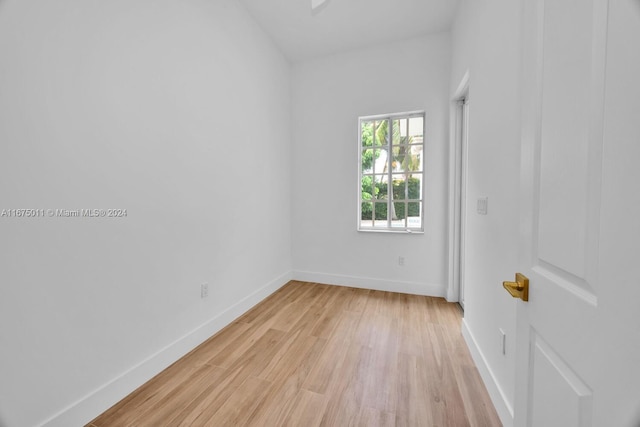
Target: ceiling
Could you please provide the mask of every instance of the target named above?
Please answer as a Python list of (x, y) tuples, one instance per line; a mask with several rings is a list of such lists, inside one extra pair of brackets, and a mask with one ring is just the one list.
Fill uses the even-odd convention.
[(459, 0), (329, 0), (319, 8), (312, 12), (310, 0), (240, 0), (254, 18), (273, 39), (290, 61), (297, 62), (320, 56), (363, 47), (449, 30)]

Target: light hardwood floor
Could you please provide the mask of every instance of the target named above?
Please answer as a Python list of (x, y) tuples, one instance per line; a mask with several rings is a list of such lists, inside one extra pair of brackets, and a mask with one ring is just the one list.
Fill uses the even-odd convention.
[(91, 422), (92, 427), (135, 426), (366, 426), (497, 426), (501, 424), (460, 333), (461, 314), (458, 305), (435, 298), (292, 281), (187, 355)]

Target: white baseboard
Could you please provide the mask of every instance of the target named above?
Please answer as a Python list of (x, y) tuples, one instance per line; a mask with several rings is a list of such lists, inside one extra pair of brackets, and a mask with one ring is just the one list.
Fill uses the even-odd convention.
[(62, 410), (40, 425), (51, 427), (63, 427), (84, 425), (109, 408), (156, 375), (223, 328), (292, 279), (292, 272), (287, 272), (246, 297), (208, 321), (162, 349), (75, 403)]
[(483, 354), (478, 345), (464, 318), (462, 324), (462, 334), (470, 351), (472, 357), (477, 368), (504, 427), (513, 427), (514, 419), (513, 407), (509, 404), (505, 394), (499, 385)]
[(427, 296), (444, 297), (446, 294), (446, 286), (415, 282), (399, 281), (362, 277), (340, 275), (303, 271), (293, 271), (293, 279), (303, 281), (367, 289), (402, 293)]

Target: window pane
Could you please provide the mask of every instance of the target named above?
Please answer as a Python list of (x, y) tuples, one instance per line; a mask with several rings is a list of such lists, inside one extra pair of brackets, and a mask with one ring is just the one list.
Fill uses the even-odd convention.
[(379, 202), (374, 204), (374, 213), (373, 228), (385, 229), (389, 227), (387, 220), (387, 213), (388, 207), (387, 202)]
[(376, 202), (375, 205), (375, 219), (378, 220), (386, 220), (387, 218), (387, 203), (386, 201), (384, 202)]
[(401, 172), (422, 171), (421, 146), (412, 146), (404, 145), (402, 146), (393, 146), (393, 155), (392, 162), (393, 172)]
[(422, 174), (413, 174), (407, 179), (408, 195), (408, 199), (419, 200), (423, 199), (422, 190), (422, 178), (423, 178)]
[(419, 217), (421, 212), (421, 207), (422, 203), (420, 202), (408, 202), (408, 210), (407, 215), (410, 217)]
[(406, 188), (405, 175), (395, 174), (393, 176), (393, 200), (405, 200), (407, 197)]
[(411, 164), (412, 166), (411, 171), (420, 171), (420, 172), (424, 170), (424, 154), (423, 145), (410, 145), (409, 150), (411, 158)]
[(383, 176), (377, 176), (378, 180), (376, 181), (375, 186), (375, 191), (376, 199), (387, 199), (388, 197), (388, 187), (387, 176), (385, 175)]
[(382, 149), (374, 149), (373, 155), (375, 159), (373, 162), (373, 172), (377, 174), (380, 173), (387, 173), (387, 151)]
[(406, 119), (397, 119), (392, 121), (393, 132), (392, 133), (392, 144), (395, 145), (406, 144), (407, 139), (405, 134), (403, 137), (402, 132), (402, 126), (406, 127)]
[(422, 143), (423, 137), (424, 121), (422, 117), (414, 117), (409, 119), (409, 124), (408, 128), (409, 134), (409, 143)]
[(367, 147), (373, 146), (373, 122), (361, 122), (361, 145)]
[(400, 171), (400, 163), (398, 162), (400, 155), (400, 153), (406, 148), (397, 146), (393, 146), (391, 152), (392, 152), (391, 167), (393, 172)]
[(402, 201), (400, 202), (395, 202), (393, 203), (394, 207), (394, 213), (393, 211), (394, 216), (391, 218), (396, 222), (395, 226), (399, 225), (398, 224), (398, 221), (402, 222), (402, 226), (404, 226), (404, 220), (406, 217), (406, 213), (407, 211), (406, 206), (406, 202)]
[(418, 228), (418, 229), (422, 228), (422, 202), (408, 202), (407, 226), (410, 228)]
[[(362, 202), (361, 205), (361, 220), (363, 221), (368, 220), (369, 222), (367, 226), (371, 226), (372, 215), (373, 209), (373, 203), (369, 202)], [(364, 222), (362, 224), (364, 227)]]
[(376, 146), (388, 145), (389, 137), (388, 120), (375, 121), (375, 129), (374, 142)]
[(391, 226), (392, 229), (405, 229), (407, 228), (406, 223), (406, 219), (398, 219), (400, 220), (396, 220), (392, 221)]
[(361, 178), (361, 200), (371, 200), (374, 195), (374, 181), (372, 176), (367, 175)]
[(362, 167), (362, 172), (365, 173), (371, 173), (373, 169), (374, 157), (374, 150), (372, 149), (366, 149), (362, 151), (361, 161)]
[(406, 143), (407, 138), (408, 134), (408, 129), (407, 127), (408, 123), (408, 119), (399, 119), (398, 122), (399, 126), (399, 130), (400, 138), (401, 136), (403, 142), (400, 143)]

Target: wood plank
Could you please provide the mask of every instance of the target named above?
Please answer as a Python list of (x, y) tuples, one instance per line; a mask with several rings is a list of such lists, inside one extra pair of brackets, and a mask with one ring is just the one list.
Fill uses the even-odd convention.
[(424, 368), (422, 357), (401, 353), (398, 356), (398, 396), (396, 416), (396, 425), (400, 427), (418, 427), (423, 426), (425, 427), (439, 425), (434, 422), (433, 412), (438, 408), (434, 408), (431, 399), (426, 399), (425, 392), (426, 384), (422, 381), (424, 377), (420, 374), (420, 370)]
[(181, 413), (183, 408), (197, 399), (209, 388), (211, 383), (218, 383), (225, 373), (224, 369), (213, 366), (205, 365), (190, 376), (184, 379), (181, 383), (153, 405), (145, 404), (144, 407), (129, 413), (135, 416), (130, 419), (125, 418), (121, 418), (119, 422), (104, 425), (124, 426), (135, 425), (158, 425), (171, 421)]
[(310, 427), (314, 427), (319, 426), (323, 416), (326, 403), (326, 398), (322, 395), (306, 390), (300, 390), (293, 404), (293, 410), (285, 420), (282, 426), (293, 427), (297, 427), (301, 426)]
[(263, 341), (265, 336), (268, 335), (273, 337), (277, 336), (281, 338), (285, 335), (283, 332), (275, 333), (275, 330), (270, 328), (272, 322), (259, 323), (252, 326), (227, 345), (224, 349), (216, 354), (215, 357), (210, 358), (207, 363), (217, 366), (228, 368), (248, 354), (258, 343)]
[(353, 296), (345, 307), (345, 310), (350, 311), (360, 312), (364, 311), (368, 298), (368, 296), (371, 291), (367, 289), (349, 288), (348, 290)]
[(339, 369), (342, 365), (347, 354), (348, 347), (341, 340), (325, 340), (326, 344), (323, 349), (302, 387), (307, 390), (321, 394), (325, 394), (330, 385), (336, 382), (340, 373)]
[(372, 349), (366, 346), (362, 346), (356, 343), (352, 343), (349, 347), (345, 360), (341, 367), (339, 375), (334, 378), (338, 380), (329, 386), (329, 390), (325, 395), (328, 399), (327, 406), (320, 424), (327, 427), (345, 425), (354, 425), (359, 415), (367, 377), (371, 370)]
[[(223, 375), (215, 382), (210, 381), (208, 388), (198, 395), (193, 397), (191, 401), (181, 407), (179, 411), (175, 413), (171, 420), (171, 425), (180, 426), (188, 426), (197, 425), (195, 420), (200, 420), (207, 419), (214, 416), (222, 406), (246, 379), (246, 372), (240, 369), (232, 371), (217, 367), (214, 367), (223, 371)], [(155, 425), (150, 423), (151, 418), (143, 420), (146, 421), (138, 425), (146, 425), (150, 426)], [(177, 406), (177, 400), (170, 404), (172, 406)], [(162, 422), (166, 425), (166, 420)]]
[(303, 301), (295, 301), (280, 308), (280, 310), (272, 316), (270, 324), (271, 328), (287, 332), (300, 320), (310, 308), (308, 304)]
[(290, 366), (281, 365), (283, 367), (277, 371), (272, 371), (268, 374), (273, 378), (273, 384), (272, 389), (266, 397), (262, 404), (257, 408), (250, 421), (251, 425), (263, 426), (282, 425), (290, 415), (293, 410), (295, 412), (294, 400), (299, 393), (315, 362), (326, 344), (325, 340), (318, 339), (315, 337), (306, 336), (307, 340), (315, 340), (313, 345), (306, 353), (299, 355), (298, 361), (290, 359)]
[(397, 406), (398, 394), (398, 351), (399, 347), (398, 330), (398, 319), (393, 319), (386, 323), (385, 327), (372, 346), (374, 350), (372, 364), (372, 370), (368, 376), (363, 405), (372, 408), (389, 413), (395, 413)]
[(248, 323), (252, 323), (257, 318), (263, 317), (261, 318), (269, 317), (278, 311), (280, 307), (279, 305), (286, 301), (288, 303), (296, 301), (302, 295), (313, 290), (313, 286), (307, 283), (295, 281), (290, 281), (270, 296), (241, 316), (237, 321)]
[(432, 327), (430, 336), (433, 344), (430, 348), (425, 348), (424, 368), (419, 371), (423, 377), (422, 381), (425, 385), (425, 400), (432, 409), (431, 413), (435, 425), (468, 427), (470, 424), (465, 410), (451, 410), (451, 408), (464, 408), (456, 377), (453, 371), (454, 358), (449, 357), (443, 335), (443, 328), (439, 325), (429, 325)]
[(359, 427), (395, 427), (396, 424), (395, 421), (396, 416), (395, 413), (390, 413), (367, 407), (363, 407), (360, 414), (359, 419), (356, 425)]
[(349, 297), (352, 297), (345, 288), (340, 288), (334, 292), (332, 289), (332, 297), (325, 307), (324, 313), (316, 324), (311, 332), (311, 335), (321, 338), (329, 338), (333, 332), (334, 329), (340, 321), (344, 311), (344, 306), (350, 301)]
[(269, 390), (270, 383), (256, 377), (249, 377), (229, 398), (215, 414), (211, 417), (206, 417), (202, 416), (195, 419), (192, 425), (229, 426), (233, 426), (246, 425), (255, 409), (264, 398)]
[[(280, 379), (287, 378), (300, 366), (304, 363), (304, 360), (314, 356), (308, 353), (313, 350), (317, 350), (316, 343), (320, 340), (316, 337), (302, 335), (298, 330), (284, 339), (284, 341), (271, 361), (258, 372), (256, 376), (269, 381), (277, 381)], [(321, 342), (322, 346), (324, 346), (324, 342)]]

